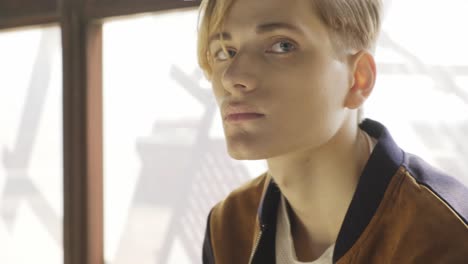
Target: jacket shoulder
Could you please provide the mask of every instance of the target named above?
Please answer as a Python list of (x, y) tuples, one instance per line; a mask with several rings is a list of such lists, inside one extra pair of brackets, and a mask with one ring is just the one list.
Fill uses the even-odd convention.
[(257, 211), (268, 176), (266, 172), (261, 175), (245, 183), (231, 192), (227, 197), (213, 207), (209, 217), (209, 227), (210, 248), (216, 263), (247, 263), (249, 258), (256, 228), (257, 218)]
[(468, 257), (468, 226), (467, 222), (468, 208), (466, 201), (468, 200), (468, 189), (456, 179), (433, 167), (417, 156), (410, 154), (405, 154), (406, 158), (400, 173), (402, 180), (394, 198), (395, 205), (391, 222), (395, 233), (399, 237), (392, 241), (399, 241), (394, 246), (395, 261), (401, 263), (405, 260), (411, 260), (411, 263), (420, 263), (417, 261), (424, 261), (424, 263), (464, 263)]
[(255, 217), (256, 215), (264, 187), (268, 177), (266, 172), (259, 176), (243, 184), (235, 189), (224, 199), (214, 206), (211, 218), (212, 218), (212, 221), (218, 221), (223, 219), (227, 217), (235, 217), (235, 215), (240, 214), (239, 217), (244, 216)]
[(466, 187), (455, 179), (433, 167), (415, 155), (405, 153), (405, 159), (394, 175), (375, 214), (363, 233), (350, 252), (338, 263), (345, 263), (351, 259), (356, 258), (357, 262), (374, 263), (397, 263), (465, 263), (468, 258), (468, 226), (466, 222), (466, 207), (463, 205), (467, 199), (468, 191)]
[(412, 154), (406, 154), (405, 159), (404, 166), (408, 173), (417, 185), (422, 188), (426, 188), (430, 192), (434, 202), (438, 202), (443, 204), (448, 208), (463, 222), (465, 226), (468, 226), (468, 202), (468, 188), (454, 177), (450, 176), (436, 168), (435, 168), (417, 156)]

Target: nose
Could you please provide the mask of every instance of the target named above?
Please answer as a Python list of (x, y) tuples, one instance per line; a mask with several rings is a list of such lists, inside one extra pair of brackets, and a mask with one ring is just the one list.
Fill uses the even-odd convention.
[(233, 57), (224, 71), (222, 78), (222, 84), (225, 90), (226, 90), (233, 95), (240, 95), (251, 92), (257, 88), (258, 81), (254, 67), (254, 61), (250, 58), (248, 54), (244, 54), (238, 53)]

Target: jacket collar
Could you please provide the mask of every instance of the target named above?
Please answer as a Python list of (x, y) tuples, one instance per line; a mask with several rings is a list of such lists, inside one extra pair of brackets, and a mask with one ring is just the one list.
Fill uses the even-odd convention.
[[(333, 263), (335, 263), (350, 249), (357, 240), (371, 220), (382, 200), (385, 192), (393, 176), (397, 171), (403, 161), (404, 157), (403, 151), (397, 146), (385, 126), (376, 121), (370, 119), (366, 119), (360, 124), (360, 128), (379, 141), (376, 145), (361, 175), (355, 192), (338, 235), (333, 256)], [(262, 196), (258, 210), (258, 216), (261, 229), (269, 239), (261, 239), (257, 254), (267, 254), (261, 259), (274, 259), (275, 255), (274, 244), (276, 225), (276, 219), (278, 206), (281, 193), (273, 179), (270, 176), (267, 181), (267, 187)], [(261, 252), (264, 248), (269, 249)]]

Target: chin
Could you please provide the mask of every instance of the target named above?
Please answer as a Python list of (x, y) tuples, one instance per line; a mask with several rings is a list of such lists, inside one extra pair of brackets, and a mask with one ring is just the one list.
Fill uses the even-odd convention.
[(258, 151), (257, 151), (250, 149), (245, 149), (245, 148), (241, 150), (238, 148), (233, 149), (233, 148), (228, 146), (228, 153), (230, 157), (236, 160), (262, 160), (266, 158), (265, 155)]

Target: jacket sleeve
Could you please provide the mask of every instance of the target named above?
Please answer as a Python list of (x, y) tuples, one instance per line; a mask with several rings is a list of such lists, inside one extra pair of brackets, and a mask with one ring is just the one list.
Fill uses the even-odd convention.
[(212, 209), (209, 214), (207, 220), (207, 225), (206, 227), (204, 240), (203, 244), (202, 261), (203, 264), (215, 264), (214, 256), (211, 241), (210, 222), (210, 220), (213, 209)]

